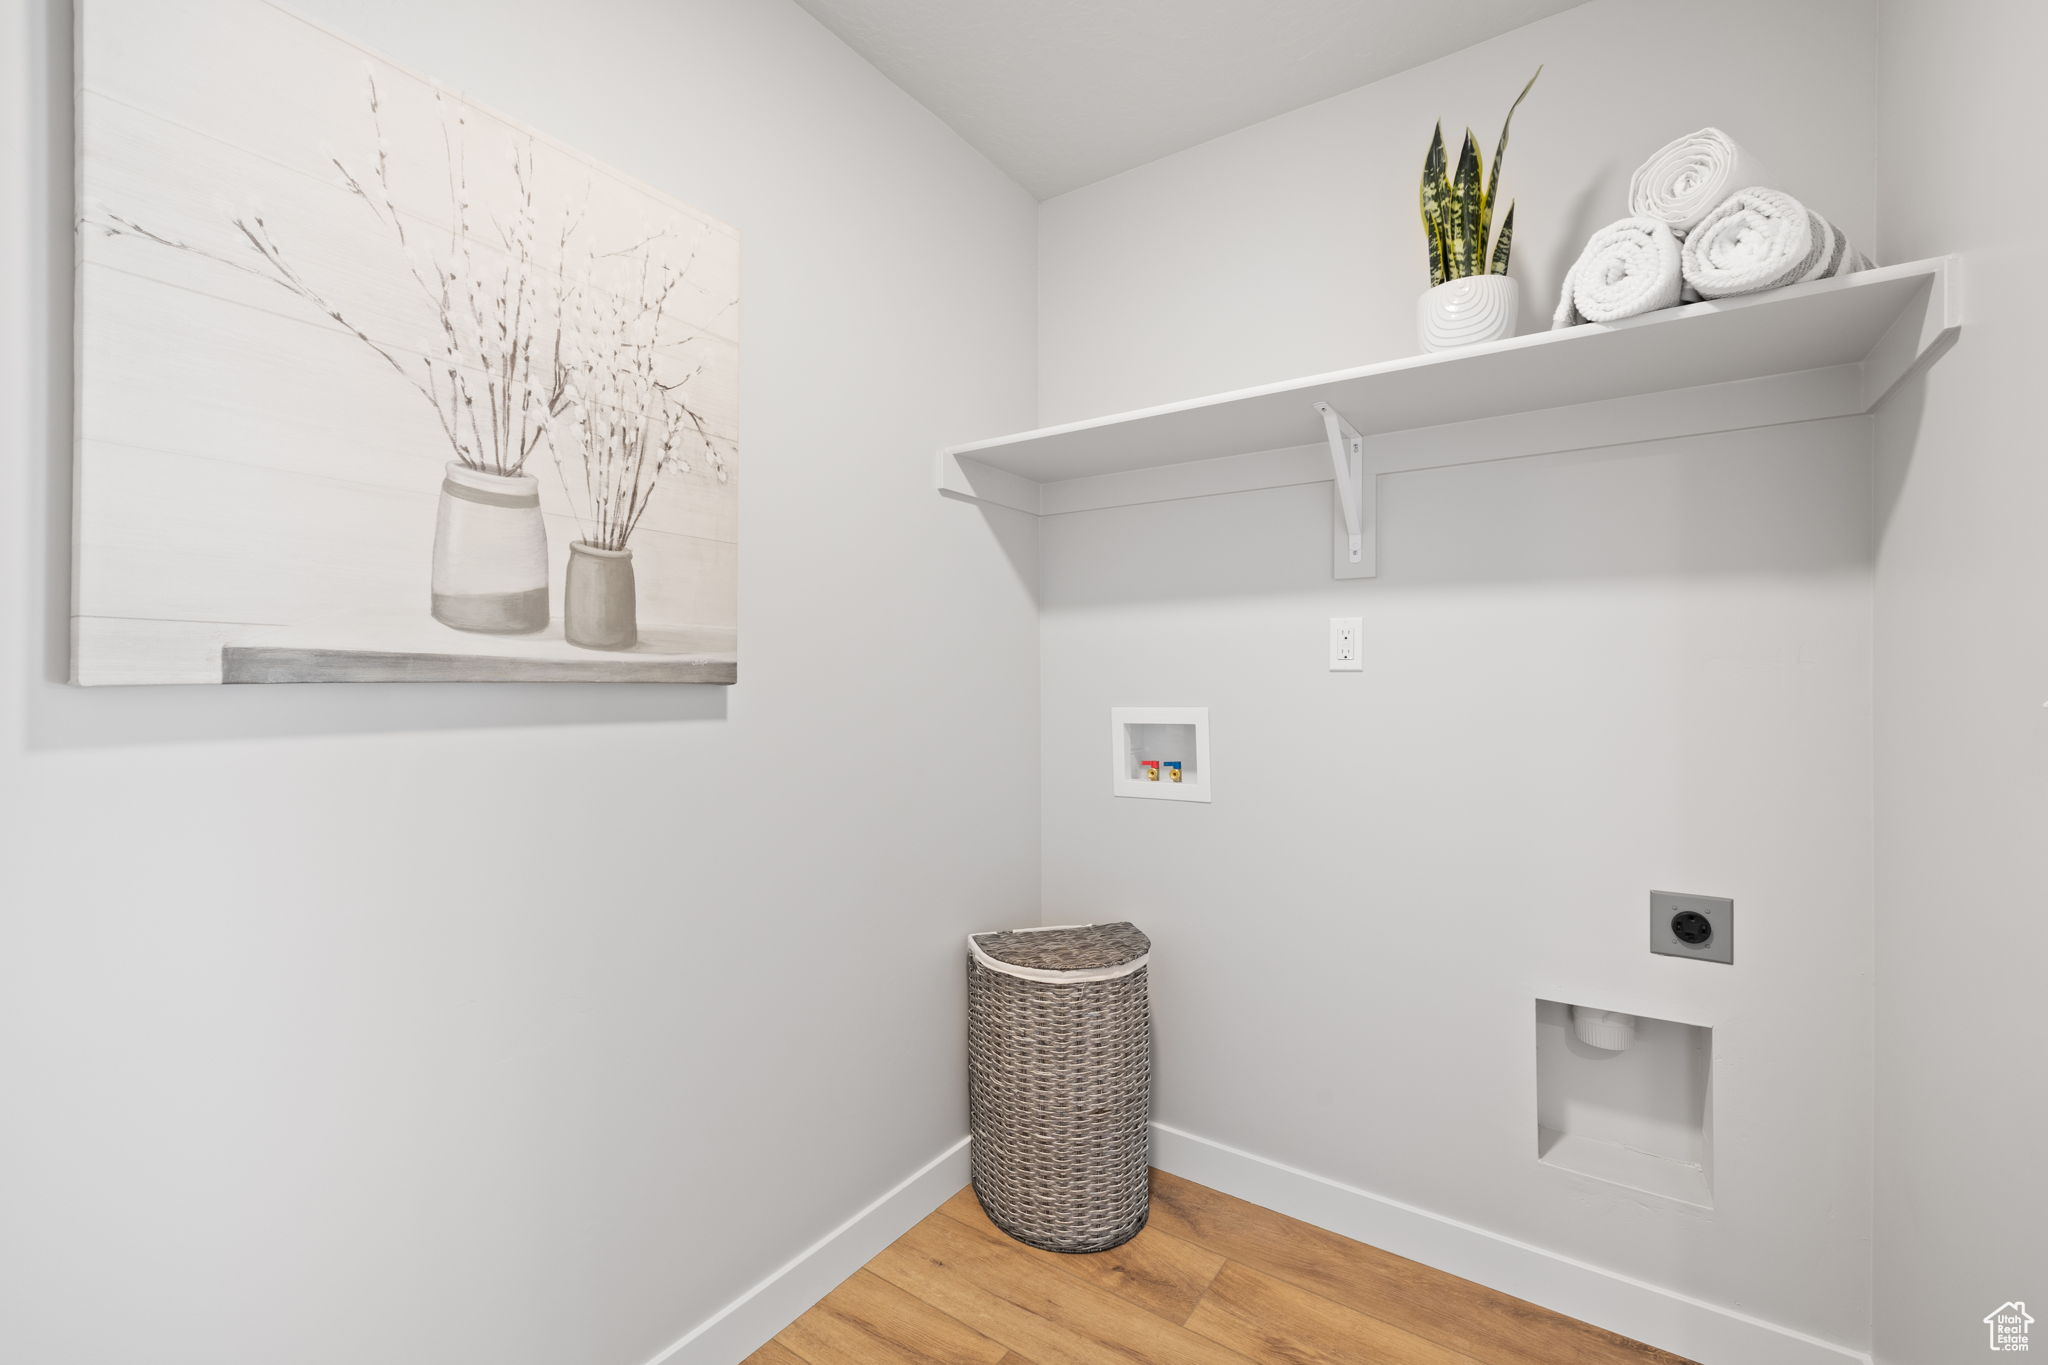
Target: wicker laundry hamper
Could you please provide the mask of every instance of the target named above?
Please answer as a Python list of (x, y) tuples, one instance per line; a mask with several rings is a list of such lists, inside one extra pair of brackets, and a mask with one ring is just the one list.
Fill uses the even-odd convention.
[(996, 1226), (1028, 1245), (1056, 1252), (1091, 1253), (1116, 1247), (1139, 1233), (1147, 1219), (1151, 1048), (1146, 965), (1150, 940), (1129, 922), (978, 934), (969, 939), (970, 1120), (973, 1189)]

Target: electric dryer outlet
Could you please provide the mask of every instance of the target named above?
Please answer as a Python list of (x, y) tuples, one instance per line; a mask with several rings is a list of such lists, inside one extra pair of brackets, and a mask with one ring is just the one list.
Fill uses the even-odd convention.
[(1650, 897), (1650, 951), (1655, 954), (1733, 964), (1733, 899), (1652, 890)]

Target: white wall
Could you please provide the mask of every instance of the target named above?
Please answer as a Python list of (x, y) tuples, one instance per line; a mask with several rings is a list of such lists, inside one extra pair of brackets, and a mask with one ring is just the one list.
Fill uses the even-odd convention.
[[(2048, 1034), (2040, 977), (2048, 946), (2048, 606), (2048, 462), (2043, 461), (2039, 408), (2047, 289), (2034, 266), (2048, 195), (2038, 176), (2011, 174), (1998, 131), (2032, 123), (2048, 14), (2023, 0), (1979, 0), (1938, 6), (1885, 0), (1879, 15), (1879, 206), (1883, 250), (1897, 257), (1952, 251), (1964, 254), (1965, 326), (1956, 349), (1892, 404), (1879, 422), (1876, 660), (1878, 794), (1875, 1348), (1883, 1365), (1940, 1365), (1985, 1351), (1983, 1316), (2010, 1299), (2024, 1299), (2048, 1325), (2048, 1194), (2035, 1174), (2048, 1106), (2040, 1075)], [(1978, 210), (1988, 185), (1999, 185), (1997, 212)]]
[(941, 442), (1030, 424), (1034, 204), (803, 13), (781, 0), (457, 0), (301, 0), (302, 12), (739, 227), (746, 252), (744, 680), (735, 690), (564, 686), (70, 690), (63, 685), (69, 473), (70, 19), (62, 0), (4, 0), (0, 19), (0, 406), (6, 571), (0, 575), (0, 1221), (0, 1355), (41, 1364), (485, 1361), (637, 1365), (962, 1134), (959, 937), (970, 928), (1028, 918), (1037, 900), (1035, 532), (1024, 519), (932, 497), (930, 454)]
[[(1852, 1348), (1868, 1333), (1871, 900), (1870, 423), (1855, 419), (1397, 476), (1382, 481), (1380, 579), (1332, 582), (1326, 485), (1057, 516), (1042, 522), (1045, 917), (1132, 915), (1156, 938), (1161, 1120), (1180, 1129)], [(1413, 301), (1427, 281), (1412, 188), (1434, 118), (1474, 122), (1489, 149), (1506, 104), (1539, 61), (1547, 70), (1517, 119), (1504, 185), (1515, 196), (1525, 327), (1545, 325), (1557, 281), (1589, 228), (1621, 214), (1626, 173), (1661, 141), (1713, 121), (1754, 145), (1785, 181), (1867, 241), (1872, 230), (1872, 14), (1862, 2), (1722, 5), (1715, 27), (1771, 34), (1686, 60), (1700, 19), (1691, 7), (1599, 0), (1465, 52), (1048, 202), (1042, 210), (1040, 420), (1050, 422), (1413, 352)], [(1706, 1214), (1537, 1165), (1531, 1001), (1539, 997), (1646, 1013), (1714, 1028), (1715, 1209)], [(1208, 705), (1219, 784), (1210, 807), (1111, 799), (1104, 776), (1102, 713), (1115, 705)], [(1651, 887), (1733, 896), (1739, 941), (1732, 969), (1651, 957), (1645, 947)], [(1364, 616), (1365, 673), (1326, 672), (1326, 620)]]

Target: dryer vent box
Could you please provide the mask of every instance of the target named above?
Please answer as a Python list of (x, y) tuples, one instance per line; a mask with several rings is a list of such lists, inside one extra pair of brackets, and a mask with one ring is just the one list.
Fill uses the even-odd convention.
[(1713, 1207), (1712, 1152), (1712, 1031), (1709, 1027), (1638, 1015), (1632, 1044), (1619, 1052), (1591, 1046), (1575, 1036), (1568, 1002), (1538, 999), (1535, 1006), (1537, 1100), (1535, 1153), (1540, 1166), (1702, 1208)]

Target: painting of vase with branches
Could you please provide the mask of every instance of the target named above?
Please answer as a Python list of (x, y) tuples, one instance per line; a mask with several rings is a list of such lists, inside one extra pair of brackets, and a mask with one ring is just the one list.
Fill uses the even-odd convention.
[[(81, 20), (80, 461), (74, 675), (77, 681), (608, 680), (732, 681), (736, 676), (737, 238), (730, 228), (259, 0), (210, 0), (169, 10), (140, 0), (83, 0)], [(207, 534), (232, 515), (276, 529), (256, 539)]]
[[(617, 291), (570, 287), (561, 298), (558, 386), (562, 419), (551, 424), (549, 440), (565, 492), (577, 509), (580, 537), (571, 545), (564, 599), (564, 631), (569, 642), (591, 648), (622, 649), (637, 644), (637, 605), (631, 539), (666, 475), (685, 476), (700, 466), (723, 485), (728, 475), (725, 455), (703, 420), (690, 406), (690, 385), (704, 374), (701, 364), (677, 374), (668, 361), (678, 341), (672, 307), (683, 275), (637, 248), (622, 255), (632, 260), (630, 284)], [(595, 253), (586, 258), (582, 279), (599, 277)]]

